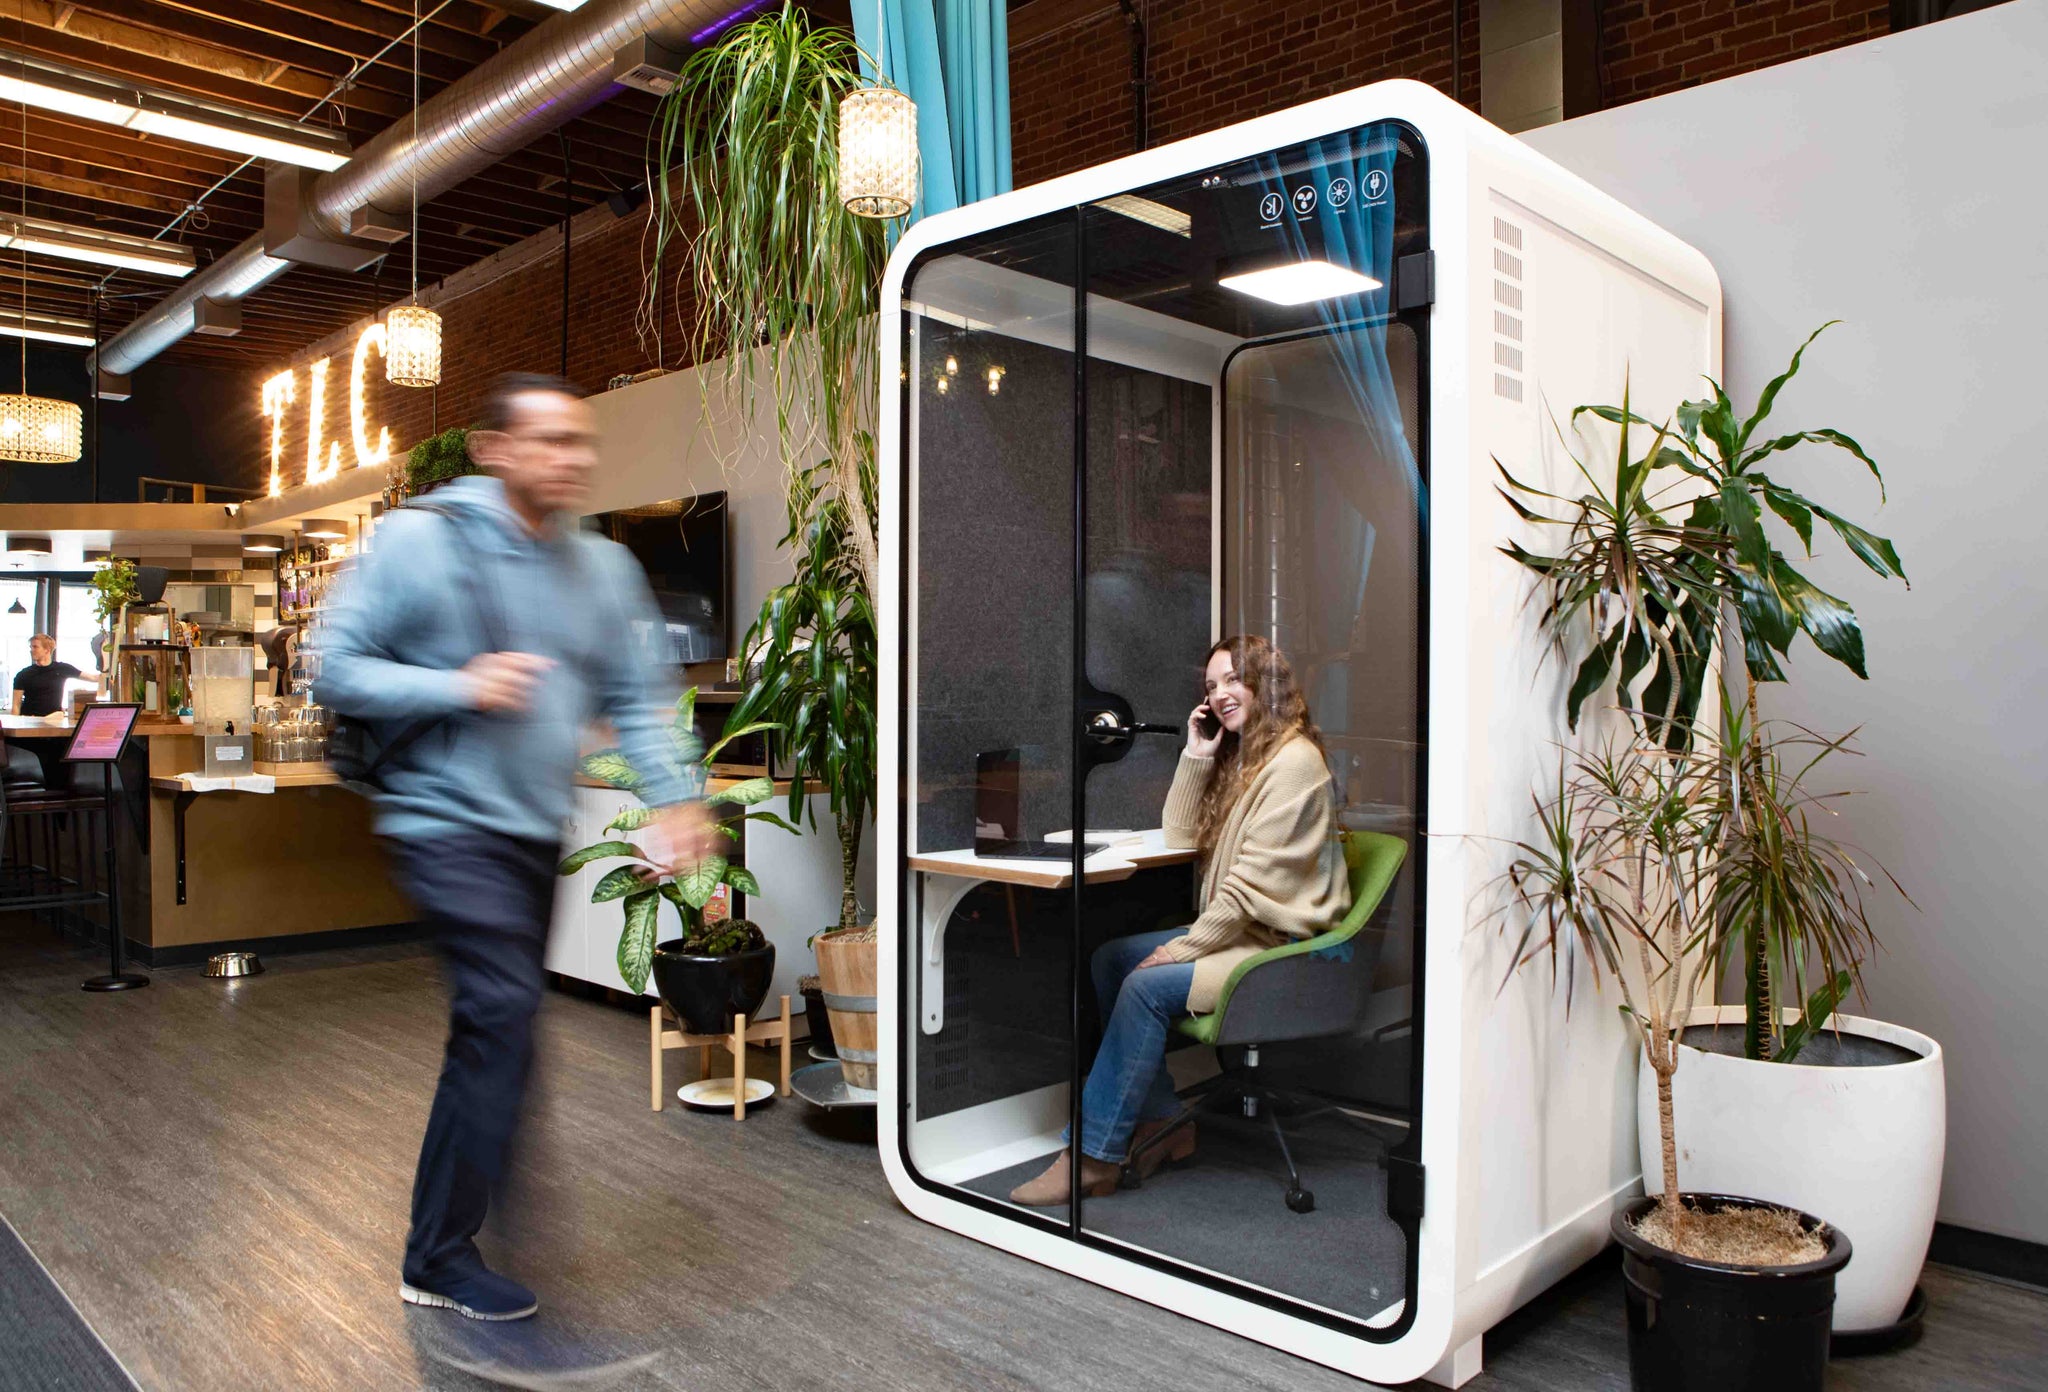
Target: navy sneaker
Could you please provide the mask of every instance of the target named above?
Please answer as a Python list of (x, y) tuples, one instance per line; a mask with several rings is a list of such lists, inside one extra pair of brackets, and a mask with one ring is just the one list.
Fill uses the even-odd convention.
[(452, 1309), (467, 1318), (486, 1321), (510, 1321), (530, 1317), (537, 1312), (538, 1302), (533, 1292), (513, 1281), (483, 1268), (473, 1274), (437, 1281), (438, 1290), (430, 1290), (407, 1281), (401, 1283), (401, 1297), (404, 1302), (424, 1307)]

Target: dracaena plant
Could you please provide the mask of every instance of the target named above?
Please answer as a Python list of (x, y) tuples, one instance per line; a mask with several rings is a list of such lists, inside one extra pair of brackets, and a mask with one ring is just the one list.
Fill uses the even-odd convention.
[[(859, 926), (856, 872), (864, 822), (874, 814), (877, 792), (877, 637), (874, 607), (859, 572), (852, 534), (852, 505), (831, 462), (823, 462), (795, 476), (787, 498), (789, 530), (780, 543), (794, 555), (795, 577), (769, 593), (741, 648), (759, 669), (731, 717), (734, 722), (762, 721), (778, 728), (775, 747), (790, 769), (789, 816), (793, 820), (811, 819), (807, 793), (822, 789), (836, 818), (841, 851), (842, 893), (839, 927)], [(873, 508), (875, 477), (871, 469), (860, 476), (868, 507)]]
[[(1774, 756), (1757, 715), (1757, 686), (1784, 680), (1792, 646), (1802, 631), (1824, 653), (1867, 680), (1863, 632), (1852, 607), (1803, 575), (1772, 535), (1791, 537), (1809, 558), (1817, 525), (1827, 527), (1869, 569), (1882, 578), (1906, 579), (1895, 545), (1772, 476), (1778, 456), (1805, 445), (1840, 449), (1870, 473), (1883, 499), (1882, 475), (1865, 450), (1848, 434), (1829, 428), (1773, 433), (1765, 424), (1823, 325), (1806, 340), (1745, 416), (1711, 378), (1709, 395), (1680, 405), (1671, 422), (1653, 425), (1629, 404), (1580, 406), (1571, 413), (1574, 427), (1587, 414), (1620, 427), (1612, 482), (1573, 456), (1587, 489), (1576, 496), (1535, 489), (1501, 467), (1502, 494), (1525, 522), (1561, 530), (1562, 545), (1544, 553), (1510, 542), (1503, 550), (1541, 578), (1539, 623), (1559, 652), (1582, 650), (1567, 697), (1567, 721), (1576, 729), (1585, 701), (1611, 685), (1643, 736), (1680, 755), (1693, 745), (1726, 628), (1742, 643), (1738, 742), (1720, 741), (1723, 776), (1752, 828), (1773, 825)], [(1723, 905), (1731, 930), (1721, 942), (1743, 959), (1746, 1055), (1789, 1059), (1811, 1031), (1786, 1032), (1776, 1001), (1790, 993), (1800, 1025), (1831, 1012), (1844, 985), (1843, 970), (1818, 940), (1840, 916), (1811, 917), (1796, 886), (1785, 882)], [(1867, 923), (1856, 910), (1861, 935), (1832, 935), (1835, 944), (1867, 940)], [(1631, 431), (1652, 432), (1649, 448), (1637, 456)], [(1782, 869), (1803, 863), (1795, 855), (1764, 862)], [(1809, 970), (1820, 978), (1809, 995)]]
[(1567, 752), (1552, 791), (1535, 799), (1536, 836), (1512, 846), (1498, 922), (1513, 944), (1510, 972), (1541, 959), (1565, 979), (1569, 1002), (1579, 961), (1587, 962), (1595, 985), (1612, 980), (1657, 1080), (1664, 1203), (1674, 1234), (1686, 1220), (1679, 1199), (1672, 1088), (1684, 1015), (1710, 969), (1718, 927), (1711, 900), (1720, 780), (1717, 760), (1695, 747), (1672, 752), (1645, 739), (1620, 738), (1600, 750)]
[[(1827, 738), (1785, 723), (1752, 730), (1741, 707), (1723, 695), (1720, 725), (1693, 728), (1677, 750), (1630, 729), (1591, 751), (1565, 751), (1555, 787), (1535, 800), (1536, 837), (1512, 845), (1498, 921), (1514, 942), (1510, 972), (1542, 959), (1564, 980), (1569, 1003), (1578, 961), (1586, 961), (1596, 985), (1612, 980), (1656, 1079), (1664, 1205), (1674, 1233), (1686, 1219), (1678, 1203), (1676, 1131), (1672, 1086), (1690, 1008), (1750, 921), (1762, 917), (1790, 926), (1803, 951), (1777, 966), (1803, 989), (1809, 973), (1816, 983), (1806, 1011), (1782, 1031), (1786, 1053), (1796, 1053), (1851, 987), (1873, 943), (1861, 893), (1871, 881), (1852, 849), (1829, 836), (1821, 825), (1843, 794), (1815, 789), (1815, 772), (1848, 749), (1848, 737)], [(1757, 761), (1748, 787), (1730, 781), (1728, 767), (1738, 757)]]
[[(617, 949), (617, 969), (628, 987), (643, 993), (652, 965), (662, 899), (678, 909), (687, 950), (707, 955), (723, 955), (761, 945), (760, 930), (740, 920), (707, 925), (702, 912), (722, 884), (754, 897), (762, 892), (752, 873), (720, 853), (672, 871), (655, 865), (635, 844), (623, 838), (655, 821), (660, 810), (643, 806), (625, 809), (605, 827), (607, 833), (622, 833), (572, 852), (560, 864), (557, 872), (565, 877), (607, 858), (625, 861), (601, 876), (592, 891), (592, 903), (621, 902), (623, 921)], [(733, 728), (706, 750), (694, 733), (695, 687), (681, 696), (669, 734), (677, 760), (701, 788), (711, 761), (730, 739), (775, 728), (767, 721)], [(708, 793), (702, 799), (710, 807), (731, 809), (719, 826), (728, 839), (738, 839), (741, 821), (767, 821), (790, 831), (795, 829), (773, 813), (746, 810), (773, 796), (772, 780), (760, 776)], [(587, 755), (580, 764), (583, 774), (621, 791), (639, 793), (645, 778), (617, 749)]]

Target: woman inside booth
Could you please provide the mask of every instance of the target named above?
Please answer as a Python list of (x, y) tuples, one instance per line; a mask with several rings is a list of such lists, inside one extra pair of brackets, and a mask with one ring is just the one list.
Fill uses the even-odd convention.
[[(1189, 927), (1111, 939), (1092, 956), (1091, 971), (1096, 997), (1107, 1023), (1082, 1095), (1081, 1188), (1091, 1198), (1114, 1193), (1127, 1155), (1176, 1116), (1180, 1105), (1164, 1061), (1165, 1043), (1175, 1018), (1213, 1010), (1233, 966), (1265, 949), (1327, 931), (1349, 908), (1349, 887), (1334, 833), (1334, 794), (1320, 736), (1286, 656), (1264, 638), (1248, 634), (1214, 644), (1205, 663), (1204, 698), (1188, 717), (1187, 740), (1161, 816), (1167, 845), (1199, 848), (1203, 870), (1197, 920)], [(1071, 1144), (1046, 1171), (1011, 1192), (1012, 1203), (1053, 1207), (1069, 1201)], [(1196, 1136), (1191, 1124), (1142, 1161), (1143, 1172), (1192, 1156)]]

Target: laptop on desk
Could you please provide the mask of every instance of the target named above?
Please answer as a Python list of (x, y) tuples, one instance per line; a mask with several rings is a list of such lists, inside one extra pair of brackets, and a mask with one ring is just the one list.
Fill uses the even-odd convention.
[[(1028, 800), (1022, 748), (1010, 748), (980, 752), (976, 757), (974, 855), (984, 858), (1033, 859), (1071, 861), (1074, 852), (1070, 842), (1049, 842), (1026, 820), (1025, 809)], [(1087, 854), (1097, 854), (1100, 848), (1091, 848)]]

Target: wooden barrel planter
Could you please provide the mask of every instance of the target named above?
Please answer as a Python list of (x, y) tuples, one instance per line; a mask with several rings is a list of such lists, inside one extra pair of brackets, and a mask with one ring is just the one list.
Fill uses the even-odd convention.
[(877, 1087), (877, 945), (873, 928), (836, 930), (818, 937), (814, 944), (825, 1001), (844, 1081), (850, 1087), (872, 1090)]

